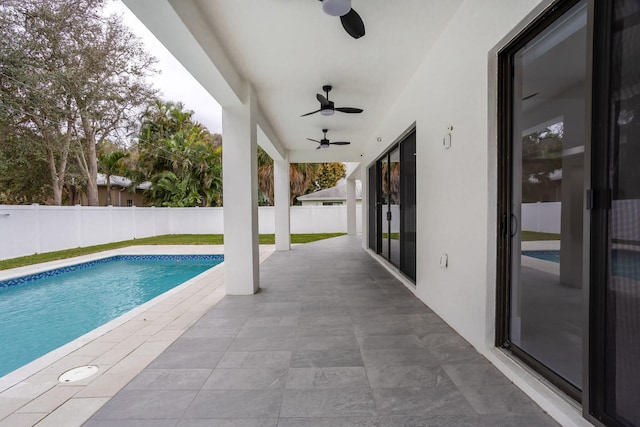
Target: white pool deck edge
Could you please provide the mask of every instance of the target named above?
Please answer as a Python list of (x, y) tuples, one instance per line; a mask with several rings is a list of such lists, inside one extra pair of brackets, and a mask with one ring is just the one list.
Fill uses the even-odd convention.
[[(49, 353), (0, 379), (0, 427), (45, 426), (80, 426), (94, 413), (130, 381), (212, 307), (224, 297), (224, 264), (220, 264), (104, 325)], [(0, 272), (0, 280), (8, 279), (116, 255), (169, 255), (224, 254), (223, 245), (165, 245), (161, 246), (133, 246), (62, 260), (8, 270)], [(99, 367), (98, 373), (82, 381), (66, 384), (58, 383), (58, 376), (70, 369), (85, 365), (95, 365)], [(260, 245), (260, 263), (275, 251), (275, 245)]]

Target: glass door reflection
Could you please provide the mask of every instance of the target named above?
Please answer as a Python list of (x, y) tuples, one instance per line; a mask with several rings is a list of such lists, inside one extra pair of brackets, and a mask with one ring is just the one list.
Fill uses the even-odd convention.
[(380, 253), (387, 259), (389, 258), (390, 248), (390, 228), (389, 217), (390, 195), (390, 190), (389, 179), (390, 173), (388, 157), (386, 156), (380, 160), (381, 193), (380, 195), (381, 213), (380, 217), (381, 225), (381, 238)]
[(397, 148), (390, 153), (389, 158), (389, 213), (388, 217), (389, 225), (389, 246), (390, 260), (395, 266), (400, 266), (400, 210), (401, 206), (400, 191), (400, 148)]

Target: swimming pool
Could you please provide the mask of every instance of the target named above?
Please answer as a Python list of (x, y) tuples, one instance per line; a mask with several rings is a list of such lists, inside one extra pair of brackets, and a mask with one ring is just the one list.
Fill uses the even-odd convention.
[(8, 280), (0, 281), (0, 373), (0, 377), (75, 339), (192, 278), (222, 262), (223, 255), (119, 255)]

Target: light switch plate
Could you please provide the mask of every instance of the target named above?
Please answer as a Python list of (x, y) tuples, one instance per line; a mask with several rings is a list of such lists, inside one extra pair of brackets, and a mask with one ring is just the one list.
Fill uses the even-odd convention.
[(448, 267), (448, 255), (446, 254), (442, 254), (440, 258), (440, 268), (442, 268), (444, 269)]

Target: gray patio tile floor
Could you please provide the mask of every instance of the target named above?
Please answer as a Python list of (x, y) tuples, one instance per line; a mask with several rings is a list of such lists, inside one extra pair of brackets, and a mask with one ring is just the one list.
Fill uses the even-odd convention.
[(261, 291), (253, 296), (227, 296), (98, 411), (85, 425), (89, 427), (122, 426), (320, 427), (515, 426), (557, 426), (555, 422), (398, 281), (362, 248), (359, 237), (346, 236), (294, 247), (290, 252), (276, 252), (261, 265)]

